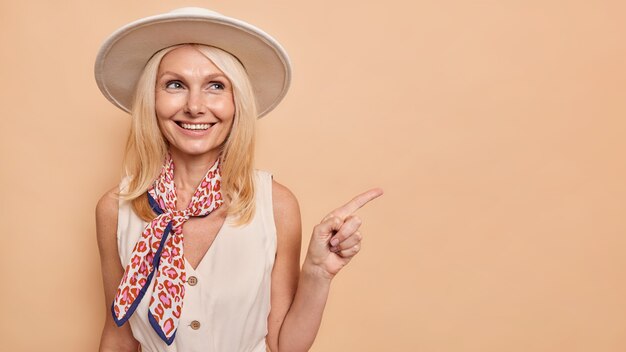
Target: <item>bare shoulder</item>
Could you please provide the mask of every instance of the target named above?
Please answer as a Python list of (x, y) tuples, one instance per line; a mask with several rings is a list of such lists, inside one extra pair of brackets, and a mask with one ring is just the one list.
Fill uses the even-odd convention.
[(104, 193), (99, 200), (96, 206), (96, 215), (109, 215), (113, 213), (117, 214), (118, 208), (118, 197), (119, 187), (115, 186), (109, 190)]
[(293, 239), (298, 241), (301, 236), (301, 220), (299, 204), (294, 194), (285, 186), (274, 180), (272, 184), (272, 197), (274, 218), (276, 226), (279, 243), (281, 238), (289, 238), (291, 243)]
[(105, 193), (99, 200), (96, 206), (96, 220), (97, 234), (99, 241), (103, 240), (102, 236), (108, 237), (111, 232), (116, 230), (117, 224), (117, 219), (119, 206), (118, 201), (118, 196), (119, 188), (116, 186)]
[(299, 205), (297, 199), (290, 189), (285, 186), (274, 180), (272, 182), (272, 199), (275, 217), (279, 217), (292, 216), (296, 214), (299, 216)]

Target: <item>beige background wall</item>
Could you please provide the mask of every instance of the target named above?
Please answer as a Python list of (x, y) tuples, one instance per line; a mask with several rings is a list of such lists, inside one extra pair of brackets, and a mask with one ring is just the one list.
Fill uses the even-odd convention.
[(0, 247), (0, 332), (4, 351), (95, 351), (105, 313), (94, 230), (94, 205), (101, 194), (116, 183), (129, 119), (101, 96), (93, 80), (92, 67), (99, 44), (112, 30), (134, 19), (185, 5), (205, 6), (254, 23), (280, 39), (293, 59), (295, 81), (284, 103), (261, 122), (257, 167), (269, 169), (298, 196), (302, 207), (305, 244), (313, 225), (328, 211), (370, 186), (382, 186), (387, 194), (359, 213), (366, 220), (364, 250), (335, 282), (314, 351), (626, 351), (626, 164), (624, 153), (626, 146), (626, 4), (622, 1), (351, 1), (113, 1), (1, 1), (0, 6), (0, 113), (0, 184), (2, 233)]

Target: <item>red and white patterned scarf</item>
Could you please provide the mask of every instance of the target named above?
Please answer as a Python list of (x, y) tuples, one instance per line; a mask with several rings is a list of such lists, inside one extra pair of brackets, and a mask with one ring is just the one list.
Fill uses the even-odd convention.
[(206, 216), (224, 204), (220, 189), (220, 173), (219, 160), (211, 167), (193, 195), (188, 208), (181, 211), (176, 208), (176, 194), (174, 182), (174, 164), (168, 152), (161, 173), (148, 193), (148, 198), (153, 210), (159, 215), (147, 225), (133, 250), (130, 261), (127, 265), (111, 309), (114, 320), (118, 326), (123, 325), (134, 312), (144, 295), (148, 292), (151, 296), (148, 315), (151, 324), (159, 336), (169, 345), (173, 342), (181, 313), (185, 291), (186, 276), (185, 271), (185, 260), (183, 254), (183, 225), (189, 218)]

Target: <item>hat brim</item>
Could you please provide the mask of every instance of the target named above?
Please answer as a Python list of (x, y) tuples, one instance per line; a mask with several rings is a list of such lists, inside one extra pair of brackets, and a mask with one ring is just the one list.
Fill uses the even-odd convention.
[(285, 51), (277, 41), (266, 33), (247, 23), (208, 10), (191, 8), (189, 12), (179, 11), (144, 18), (122, 27), (113, 33), (102, 45), (96, 59), (95, 68), (95, 77), (99, 88), (107, 99), (126, 112), (130, 112), (136, 84), (147, 62), (153, 54), (160, 50), (177, 44), (190, 43), (204, 44), (220, 48), (236, 57), (243, 65), (250, 79), (257, 103), (258, 117), (262, 117), (277, 106), (287, 92), (291, 78), (290, 61)]

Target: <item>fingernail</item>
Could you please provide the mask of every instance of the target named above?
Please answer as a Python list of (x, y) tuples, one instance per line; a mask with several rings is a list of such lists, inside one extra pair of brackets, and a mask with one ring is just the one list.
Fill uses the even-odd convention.
[(336, 238), (332, 238), (330, 242), (331, 246), (336, 247), (339, 242), (340, 241)]

